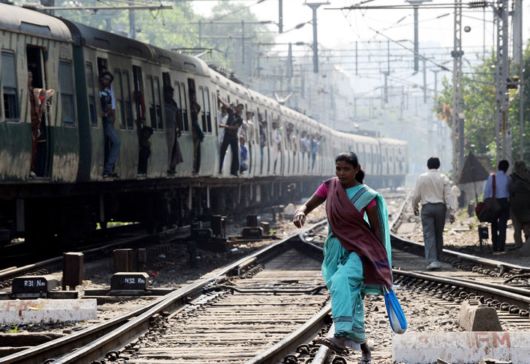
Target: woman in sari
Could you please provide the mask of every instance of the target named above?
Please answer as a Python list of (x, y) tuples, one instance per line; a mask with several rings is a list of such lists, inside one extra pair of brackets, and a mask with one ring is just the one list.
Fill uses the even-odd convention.
[(297, 227), (303, 226), (307, 214), (327, 200), (326, 211), (329, 224), (329, 233), (324, 246), (324, 258), (322, 266), (322, 274), (331, 296), (332, 314), (335, 327), (334, 337), (330, 339), (320, 339), (319, 342), (340, 353), (345, 352), (347, 348), (360, 348), (362, 352), (361, 364), (371, 363), (371, 352), (366, 340), (364, 325), (364, 303), (363, 299), (366, 294), (382, 294), (384, 287), (391, 288), (392, 281), (390, 239), (386, 204), (381, 195), (363, 184), (364, 173), (355, 154), (350, 152), (338, 155), (335, 160), (336, 166), (336, 177), (322, 183), (313, 195), (295, 214), (293, 221)]

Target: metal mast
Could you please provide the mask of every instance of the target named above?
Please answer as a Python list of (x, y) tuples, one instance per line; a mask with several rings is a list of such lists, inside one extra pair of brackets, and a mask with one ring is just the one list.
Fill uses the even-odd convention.
[(454, 47), (451, 55), (453, 58), (453, 97), (452, 104), (453, 108), (452, 115), (452, 129), (453, 151), (453, 170), (455, 178), (461, 171), (464, 161), (464, 123), (462, 85), (462, 58), (464, 53), (462, 50), (462, 0), (455, 0), (454, 19)]
[[(512, 18), (513, 32), (513, 61), (519, 74), (519, 126), (520, 134), (524, 133), (524, 112), (525, 98), (524, 69), (524, 65), (522, 53), (523, 53), (523, 0), (515, 0), (513, 3), (513, 14)], [(519, 159), (524, 160), (525, 139), (522, 135), (520, 136), (519, 155)]]
[(322, 5), (330, 4), (328, 2), (307, 2), (307, 0), (305, 4), (311, 8), (312, 12), (313, 39), (313, 73), (319, 73), (318, 47), (318, 38), (317, 15), (317, 9)]
[(508, 4), (508, 0), (497, 0), (497, 5), (494, 10), (497, 18), (497, 36), (496, 81), (496, 110), (497, 120), (495, 132), (496, 132), (496, 148), (497, 162), (502, 159), (506, 159), (511, 162), (512, 137), (508, 117), (508, 108), (509, 104), (508, 95), (508, 87), (507, 83), (508, 79), (508, 27), (509, 23), (508, 18), (509, 13)]

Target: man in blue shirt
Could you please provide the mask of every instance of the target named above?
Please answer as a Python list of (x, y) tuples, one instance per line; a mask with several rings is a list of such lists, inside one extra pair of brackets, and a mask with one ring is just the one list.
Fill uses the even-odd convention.
[[(494, 254), (497, 253), (503, 253), (505, 249), (506, 233), (507, 222), (509, 218), (509, 193), (510, 177), (506, 174), (509, 168), (509, 162), (506, 160), (501, 160), (498, 164), (498, 170), (496, 173), (489, 176), (484, 189), (484, 199), (495, 197), (499, 203), (501, 208), (495, 221), (491, 225), (491, 234)], [(495, 176), (495, 196), (493, 196), (493, 179)]]

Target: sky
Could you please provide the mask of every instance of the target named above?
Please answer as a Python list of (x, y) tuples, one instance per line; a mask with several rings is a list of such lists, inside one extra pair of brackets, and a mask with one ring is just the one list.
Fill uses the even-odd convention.
[[(318, 35), (320, 47), (332, 49), (353, 49), (355, 41), (365, 44), (379, 40), (413, 40), (413, 10), (331, 10), (326, 9), (358, 4), (361, 0), (329, 0), (329, 5), (322, 5), (318, 11)], [(453, 47), (453, 27), (454, 17), (452, 9), (419, 9), (419, 27), (420, 53), (423, 47)], [(484, 43), (488, 51), (493, 45), (494, 37), (491, 8), (486, 9), (485, 33), (483, 19), (484, 13), (482, 9), (464, 9), (463, 26), (469, 26), (472, 30), (463, 34), (463, 48), (468, 58), (475, 53), (481, 53)], [(284, 0), (284, 30), (292, 29), (298, 24), (312, 20), (312, 13), (305, 0)], [(242, 0), (238, 2), (250, 8), (260, 20), (278, 21), (278, 0), (265, 0), (260, 3), (256, 0)], [(312, 42), (312, 25), (308, 24), (300, 29), (290, 31), (277, 35), (276, 42)], [(219, 1), (194, 1), (193, 5), (196, 11), (205, 15), (211, 14), (210, 10)], [(402, 0), (373, 0), (362, 6), (407, 4)], [(523, 25), (524, 40), (530, 37), (530, 22), (526, 21)], [(524, 0), (524, 15), (530, 20), (530, 0)], [(432, 4), (452, 4), (454, 0), (433, 0)], [(405, 46), (412, 47), (412, 42), (404, 41)], [(391, 43), (396, 47), (401, 47), (396, 43)], [(270, 25), (271, 30), (276, 26)], [(446, 59), (451, 59), (449, 54)], [(470, 1), (464, 0), (464, 4)]]
[[(413, 10), (408, 9), (404, 10), (326, 10), (326, 8), (336, 8), (359, 3), (361, 0), (329, 0), (329, 5), (323, 5), (318, 9), (319, 41), (324, 47), (332, 47), (342, 46), (358, 41), (385, 39), (375, 33), (375, 29), (394, 39), (413, 39)], [(419, 12), (419, 25), (420, 41), (430, 44), (436, 44), (444, 46), (453, 46), (453, 14), (452, 9), (424, 9)], [(471, 31), (464, 34), (463, 45), (481, 47), (483, 43), (483, 9), (465, 9), (463, 24), (471, 27)], [(291, 29), (297, 24), (311, 20), (312, 13), (305, 0), (284, 0), (284, 29)], [(258, 4), (256, 0), (242, 0), (238, 1), (252, 10), (260, 20), (278, 21), (278, 0), (265, 0)], [(310, 24), (299, 29), (278, 36), (278, 41), (312, 41), (312, 28)], [(197, 12), (204, 14), (210, 14), (210, 9), (219, 1), (194, 1), (193, 5)], [(486, 44), (491, 46), (493, 38), (492, 25), (492, 11), (489, 7), (486, 12)], [(363, 6), (406, 4), (404, 0), (373, 0)], [(530, 20), (530, 0), (524, 0), (524, 15)], [(528, 40), (530, 33), (530, 21), (524, 24), (524, 34)], [(432, 4), (444, 4), (453, 3), (453, 0), (433, 0)], [(464, 0), (464, 4), (470, 1)]]

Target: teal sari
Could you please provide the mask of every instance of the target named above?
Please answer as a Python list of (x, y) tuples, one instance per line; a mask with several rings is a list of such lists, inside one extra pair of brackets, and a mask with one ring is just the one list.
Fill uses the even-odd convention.
[[(332, 304), (332, 314), (335, 325), (335, 335), (347, 337), (357, 343), (362, 343), (366, 341), (364, 322), (364, 303), (363, 298), (365, 294), (383, 294), (382, 286), (368, 286), (364, 284), (364, 274), (362, 261), (358, 254), (344, 248), (338, 238), (334, 236), (329, 226), (329, 234), (324, 246), (324, 260), (322, 266), (322, 274), (331, 296)], [(357, 211), (361, 212), (375, 199), (379, 216), (381, 234), (390, 265), (391, 265), (391, 250), (387, 208), (383, 197), (375, 191), (364, 185), (359, 185), (346, 189), (347, 194)], [(368, 222), (367, 214), (364, 214), (364, 220)]]

